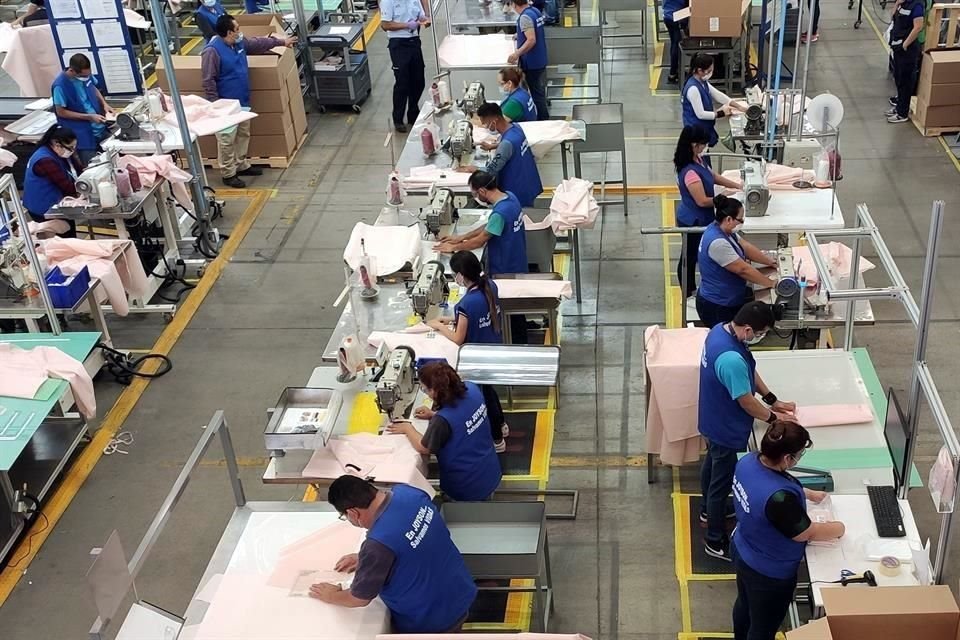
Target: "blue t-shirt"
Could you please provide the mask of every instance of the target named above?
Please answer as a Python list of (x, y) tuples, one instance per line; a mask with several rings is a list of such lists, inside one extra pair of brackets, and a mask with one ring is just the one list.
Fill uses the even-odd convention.
[[(78, 78), (71, 78), (71, 81), (84, 108), (84, 112), (90, 114), (98, 113), (96, 107), (90, 102), (88, 94), (86, 90), (86, 81)], [(67, 107), (67, 101), (60, 87), (54, 87), (52, 99), (55, 106), (65, 108)], [(91, 128), (97, 139), (102, 138), (105, 131), (105, 125), (101, 123), (91, 123)]]
[(714, 366), (715, 371), (718, 378), (733, 399), (752, 393), (752, 389), (749, 368), (746, 362), (740, 354), (734, 351), (726, 351), (717, 357)]

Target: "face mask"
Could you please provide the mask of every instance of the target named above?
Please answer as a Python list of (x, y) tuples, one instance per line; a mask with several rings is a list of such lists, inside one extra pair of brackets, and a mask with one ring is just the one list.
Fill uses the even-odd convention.
[(511, 93), (510, 89), (502, 85), (500, 87), (500, 92), (502, 96), (507, 96)]
[(708, 81), (713, 77), (713, 71), (710, 71), (703, 76), (703, 80)]
[(731, 232), (732, 233), (734, 234), (739, 232), (742, 228), (743, 227), (743, 223), (737, 223), (733, 228)]
[(212, 7), (216, 6), (216, 4), (217, 0), (203, 0), (203, 5), (207, 7)]
[(764, 339), (768, 332), (764, 331), (764, 332), (757, 334), (753, 337), (744, 341), (748, 345), (754, 345), (760, 342)]
[(59, 157), (66, 159), (70, 158), (73, 154), (72, 150), (61, 148), (55, 149), (55, 151)]
[(236, 39), (237, 44), (238, 43), (243, 41), (244, 39), (244, 35), (242, 32), (238, 32)]

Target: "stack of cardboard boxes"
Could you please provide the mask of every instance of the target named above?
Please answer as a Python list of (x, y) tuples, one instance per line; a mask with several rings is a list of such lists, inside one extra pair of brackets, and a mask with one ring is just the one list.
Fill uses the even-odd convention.
[[(251, 110), (259, 115), (251, 121), (251, 134), (248, 156), (255, 164), (259, 161), (278, 167), (285, 167), (304, 140), (307, 128), (307, 122), (298, 70), (293, 50), (278, 46), (267, 55), (248, 56), (249, 80), (251, 91)], [(200, 56), (173, 56), (175, 76), (181, 93), (203, 96)], [(236, 18), (246, 37), (259, 37), (272, 35), (283, 36), (283, 30), (277, 16), (269, 14), (238, 15)], [(201, 153), (204, 158), (215, 162), (217, 155), (217, 145), (215, 135), (200, 138)], [(159, 86), (165, 90), (169, 89), (166, 71), (160, 59), (157, 68)]]
[(924, 54), (921, 69), (914, 111), (912, 116), (915, 123), (924, 135), (939, 135), (944, 132), (960, 130), (960, 50), (931, 50)]

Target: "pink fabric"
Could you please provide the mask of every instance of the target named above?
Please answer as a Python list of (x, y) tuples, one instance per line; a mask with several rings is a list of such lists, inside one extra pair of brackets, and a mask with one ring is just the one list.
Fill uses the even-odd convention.
[(51, 96), (51, 85), (62, 69), (62, 64), (57, 55), (57, 50), (49, 23), (40, 25), (17, 29), (10, 43), (8, 52), (2, 63), (2, 68), (19, 85), (21, 96), (46, 97)]
[(697, 426), (700, 357), (708, 330), (704, 328), (663, 329), (655, 325), (647, 328), (645, 335), (646, 368), (650, 381), (650, 394), (646, 428), (647, 432), (647, 452), (658, 453), (664, 464), (675, 465), (697, 461), (700, 455), (701, 441)]
[[(243, 110), (238, 100), (222, 99), (212, 102), (195, 95), (182, 95), (185, 112), (190, 130), (198, 136), (210, 135), (257, 117), (256, 113)], [(163, 118), (167, 122), (176, 126), (177, 120), (175, 112), (171, 111)], [(168, 104), (171, 99), (167, 97)]]
[(572, 289), (571, 282), (566, 280), (508, 279), (495, 279), (500, 298), (505, 299), (534, 298), (563, 298), (568, 299), (572, 297)]
[(148, 29), (151, 25), (151, 23), (138, 13), (128, 8), (124, 8), (123, 11), (124, 16), (127, 26), (131, 28), (144, 29)]
[(838, 404), (834, 405), (824, 405), (798, 406), (795, 413), (798, 424), (808, 428), (867, 423), (872, 423), (874, 419), (873, 411), (868, 404)]
[(273, 587), (289, 589), (300, 572), (304, 570), (316, 570), (333, 569), (339, 559), (344, 556), (358, 551), (364, 537), (364, 531), (344, 522), (338, 522), (327, 526), (281, 549), (276, 566), (266, 583)]
[[(410, 484), (433, 496), (435, 491), (426, 479), (427, 468), (425, 458), (414, 449), (405, 435), (385, 434), (378, 436), (366, 433), (332, 437), (326, 447), (316, 450), (301, 474), (306, 478), (321, 478), (334, 479), (346, 473), (353, 474), (380, 482)], [(357, 470), (346, 465), (353, 465)]]
[(65, 233), (70, 230), (69, 224), (64, 220), (55, 219), (38, 223), (34, 221), (30, 221), (28, 226), (31, 236), (37, 239), (44, 239)]
[(194, 209), (191, 197), (186, 185), (192, 178), (191, 174), (177, 166), (170, 155), (136, 156), (128, 155), (118, 157), (118, 164), (122, 167), (134, 166), (138, 171), (142, 184), (148, 188), (153, 186), (160, 177), (166, 179), (171, 186), (172, 193), (179, 204), (192, 213)]
[[(37, 381), (41, 384), (49, 377), (66, 380), (69, 384), (79, 411), (85, 418), (90, 419), (96, 415), (96, 401), (91, 377), (85, 370), (82, 362), (78, 361), (54, 347), (40, 346), (25, 350), (9, 343), (0, 343), (0, 394), (7, 395), (7, 392), (27, 393), (34, 384), (33, 392), (28, 395), (16, 395), (12, 397), (33, 398), (38, 388)], [(16, 383), (11, 384), (11, 377), (17, 378), (22, 376), (28, 380), (20, 384)]]
[[(799, 190), (792, 186), (795, 181), (803, 180), (811, 183), (815, 180), (814, 172), (810, 170), (806, 170), (775, 164), (767, 163), (767, 179), (768, 187), (772, 190), (809, 191), (812, 190)], [(739, 170), (729, 170), (722, 173), (722, 177), (740, 182), (740, 174)]]
[(502, 34), (474, 35), (465, 35), (453, 34), (444, 38), (437, 50), (437, 57), (440, 62), (440, 66), (445, 68), (471, 66), (508, 66), (507, 57), (516, 50), (515, 36)]
[[(852, 259), (852, 250), (847, 246), (838, 242), (831, 242), (820, 246), (821, 253), (826, 261), (834, 284), (843, 284), (844, 289), (849, 277)], [(808, 246), (797, 246), (792, 248), (795, 269), (799, 263), (799, 275), (804, 276), (809, 284), (815, 284), (819, 282), (819, 276)], [(875, 265), (861, 256), (858, 270), (862, 273), (874, 269)]]
[(435, 333), (420, 334), (406, 333), (402, 331), (393, 332), (373, 331), (368, 338), (369, 345), (377, 347), (381, 344), (386, 344), (388, 348), (393, 349), (401, 345), (411, 347), (418, 358), (443, 358), (455, 368), (458, 360), (459, 346), (442, 335)]
[[(79, 272), (84, 266), (88, 268), (90, 275), (100, 280), (102, 293), (97, 294), (104, 299), (108, 299), (115, 313), (125, 317), (129, 312), (128, 293), (135, 298), (144, 295), (147, 289), (147, 278), (133, 242), (128, 240), (84, 240), (55, 238), (40, 241), (38, 251), (46, 255), (49, 267), (57, 266), (66, 274), (71, 275)], [(121, 254), (114, 260), (113, 256), (116, 250)]]

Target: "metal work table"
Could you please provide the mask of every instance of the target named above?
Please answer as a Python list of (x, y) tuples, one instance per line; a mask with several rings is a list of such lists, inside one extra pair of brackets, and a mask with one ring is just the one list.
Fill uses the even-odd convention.
[[(68, 382), (58, 379), (49, 379), (41, 387), (35, 399), (0, 397), (0, 406), (3, 410), (0, 420), (0, 502), (0, 559), (6, 556), (25, 525), (25, 519), (13, 511), (13, 492), (26, 484), (29, 494), (42, 501), (88, 430), (86, 422), (81, 416), (67, 413), (74, 403)], [(99, 349), (94, 348), (102, 336), (97, 332), (72, 332), (59, 335), (47, 334), (0, 334), (0, 342), (13, 344), (25, 349), (41, 346), (55, 347), (84, 364), (92, 377), (103, 364)], [(52, 413), (63, 416), (54, 417)]]
[[(745, 217), (741, 233), (782, 233), (803, 232), (809, 230), (839, 229), (844, 227), (844, 220), (839, 202), (833, 189), (813, 189), (802, 191), (772, 191), (767, 215), (756, 217)], [(743, 198), (743, 193), (734, 193), (733, 197)], [(834, 208), (831, 214), (831, 203)]]
[[(845, 322), (848, 303), (834, 301), (830, 303), (828, 314), (819, 316), (806, 307), (800, 322), (795, 317), (787, 318), (777, 321), (776, 329), (791, 330), (807, 328), (818, 329), (844, 326)], [(854, 323), (859, 326), (871, 326), (876, 324), (871, 302), (867, 300), (855, 300)], [(755, 299), (771, 304), (776, 301), (773, 289), (764, 289), (755, 292)], [(859, 280), (861, 287), (865, 286), (863, 278), (861, 273)], [(812, 289), (806, 292), (807, 298), (815, 293)], [(765, 273), (772, 270), (760, 269)]]
[(507, 5), (497, 0), (491, 0), (485, 3), (481, 3), (476, 0), (453, 0), (453, 5), (448, 14), (450, 29), (459, 32), (463, 32), (474, 29), (500, 29), (506, 32), (515, 32), (517, 19), (513, 12), (507, 9)]
[(0, 99), (0, 120), (5, 121), (18, 119), (30, 112), (27, 108), (28, 105), (42, 99), (33, 97), (22, 97), (2, 96)]
[[(47, 316), (47, 311), (40, 296), (33, 296), (19, 299), (7, 297), (0, 297), (0, 318), (7, 319), (22, 319), (26, 324), (29, 333), (41, 333), (36, 320)], [(96, 295), (100, 282), (99, 278), (91, 277), (87, 291), (69, 308), (55, 308), (56, 313), (74, 315), (82, 312), (85, 307), (92, 318), (97, 331), (102, 335), (102, 342), (112, 347), (112, 343), (101, 305), (97, 302)]]

